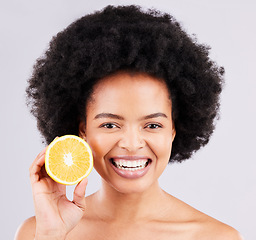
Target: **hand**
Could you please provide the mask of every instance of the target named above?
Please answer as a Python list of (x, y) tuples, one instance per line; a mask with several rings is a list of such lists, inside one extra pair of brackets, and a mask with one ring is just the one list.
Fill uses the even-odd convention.
[(82, 217), (84, 213), (85, 209), (85, 192), (87, 184), (87, 179), (83, 179), (76, 187), (74, 191), (73, 198), (72, 202), (67, 199), (66, 194), (66, 186), (58, 183), (51, 179), (46, 172), (44, 165), (45, 161), (45, 154), (47, 147), (36, 157), (30, 168), (30, 179), (32, 187), (33, 198), (34, 202), (36, 218), (36, 239), (45, 239), (43, 238), (52, 239), (65, 239), (66, 235), (74, 228)]

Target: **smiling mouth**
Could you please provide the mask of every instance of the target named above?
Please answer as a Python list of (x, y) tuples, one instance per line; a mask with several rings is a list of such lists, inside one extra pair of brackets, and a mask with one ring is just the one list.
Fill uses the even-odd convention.
[(150, 159), (134, 160), (126, 160), (120, 159), (116, 160), (112, 158), (110, 160), (111, 162), (116, 168), (127, 171), (135, 171), (140, 170), (146, 168), (151, 161)]

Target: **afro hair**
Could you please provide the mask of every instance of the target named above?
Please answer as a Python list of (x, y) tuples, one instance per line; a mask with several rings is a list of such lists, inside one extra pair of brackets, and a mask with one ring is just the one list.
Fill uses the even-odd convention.
[(93, 87), (98, 80), (117, 71), (124, 70), (142, 72), (164, 80), (170, 92), (173, 108), (173, 117), (176, 130), (176, 136), (172, 147), (172, 151), (169, 162), (181, 161), (190, 158), (192, 154), (207, 143), (215, 128), (215, 122), (219, 114), (219, 97), (222, 89), (224, 69), (209, 58), (209, 47), (199, 43), (185, 32), (180, 25), (171, 15), (151, 9), (143, 10), (138, 6), (108, 6), (101, 10), (85, 16), (77, 20), (53, 37), (45, 54), (36, 61), (26, 91), (28, 104), (32, 113), (36, 117), (38, 129), (48, 144), (57, 136), (68, 134), (78, 135), (79, 122), (85, 118), (85, 106), (92, 92)]

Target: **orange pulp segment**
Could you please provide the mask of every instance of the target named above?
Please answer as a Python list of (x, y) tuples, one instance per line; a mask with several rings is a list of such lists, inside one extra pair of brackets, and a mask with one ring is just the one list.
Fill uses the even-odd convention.
[(89, 175), (93, 167), (93, 159), (92, 152), (87, 142), (81, 138), (77, 136), (73, 135), (64, 135), (64, 136), (57, 138), (50, 143), (46, 151), (45, 160), (45, 167), (48, 174), (53, 180), (61, 184), (70, 185), (76, 184)]

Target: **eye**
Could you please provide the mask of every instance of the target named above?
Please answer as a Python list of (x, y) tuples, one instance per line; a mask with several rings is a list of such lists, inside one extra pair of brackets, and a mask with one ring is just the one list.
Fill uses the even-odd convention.
[(159, 124), (154, 123), (150, 124), (149, 124), (145, 127), (151, 129), (156, 129), (161, 128), (163, 127)]
[(113, 123), (106, 123), (104, 124), (103, 124), (99, 127), (110, 129), (117, 128), (117, 125)]

